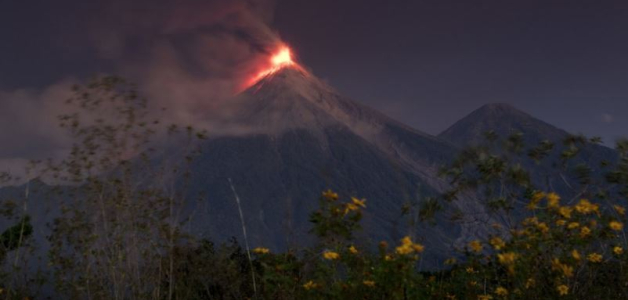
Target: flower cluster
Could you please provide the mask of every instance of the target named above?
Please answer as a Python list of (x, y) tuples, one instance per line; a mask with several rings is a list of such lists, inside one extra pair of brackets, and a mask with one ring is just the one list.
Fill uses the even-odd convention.
[[(355, 241), (349, 233), (355, 229), (360, 214), (365, 207), (365, 200), (350, 198), (345, 203), (334, 191), (325, 191), (322, 196), (321, 209), (312, 219), (321, 242), (320, 249), (311, 252), (317, 256), (296, 261), (297, 269), (290, 269), (294, 265), (280, 259), (281, 254), (271, 254), (267, 248), (254, 248), (257, 258), (265, 268), (264, 282), (277, 282), (283, 286), (298, 282), (296, 293), (289, 296), (305, 299), (550, 299), (596, 299), (598, 292), (610, 290), (603, 285), (619, 282), (614, 288), (622, 295), (628, 295), (628, 288), (621, 285), (619, 278), (628, 278), (628, 258), (623, 237), (625, 209), (622, 205), (603, 206), (587, 199), (578, 199), (570, 204), (555, 193), (533, 192), (525, 206), (531, 211), (530, 215), (514, 225), (494, 224), (486, 238), (471, 239), (461, 250), (462, 257), (448, 259), (442, 263), (448, 270), (437, 273), (421, 272), (419, 258), (426, 248), (410, 236), (403, 237), (397, 245), (391, 248), (386, 240), (379, 243), (379, 254), (372, 253)], [(593, 282), (594, 278), (602, 275), (611, 280)]]
[[(584, 294), (596, 288), (586, 281), (602, 270), (615, 270), (617, 276), (624, 276), (617, 267), (626, 268), (626, 258), (624, 254), (623, 221), (625, 210), (623, 206), (615, 205), (605, 208), (587, 199), (579, 199), (572, 205), (564, 204), (560, 196), (555, 193), (533, 192), (526, 207), (533, 212), (533, 216), (526, 218), (517, 226), (513, 226), (507, 233), (499, 226), (493, 226), (497, 234), (488, 237), (486, 241), (474, 240), (468, 243), (465, 250), (469, 260), (454, 268), (453, 274), (457, 274), (467, 282), (467, 289), (476, 290), (477, 299), (529, 299), (548, 296), (551, 289), (556, 297), (567, 297), (573, 293)], [(487, 289), (479, 286), (478, 282), (491, 282), (495, 284), (492, 293), (481, 293)], [(492, 267), (492, 261), (498, 268)], [(459, 268), (464, 271), (455, 272)], [(554, 288), (548, 289), (548, 284)]]
[(424, 246), (420, 244), (416, 243), (414, 243), (410, 237), (406, 235), (401, 241), (401, 245), (397, 247), (396, 246), (395, 252), (400, 255), (406, 255), (414, 253), (422, 253), (424, 250)]

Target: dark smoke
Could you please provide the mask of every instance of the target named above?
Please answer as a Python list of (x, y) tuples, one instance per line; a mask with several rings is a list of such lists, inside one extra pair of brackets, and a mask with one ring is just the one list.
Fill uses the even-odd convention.
[[(199, 126), (209, 126), (207, 122), (235, 92), (242, 82), (258, 71), (258, 67), (279, 42), (278, 34), (270, 28), (275, 5), (274, 0), (190, 0), (178, 1), (150, 0), (128, 1), (118, 0), (110, 1), (101, 0), (82, 6), (74, 6), (82, 16), (77, 18), (77, 30), (74, 34), (58, 33), (57, 46), (66, 53), (77, 53), (85, 50), (94, 60), (103, 61), (106, 70), (96, 69), (90, 70), (93, 74), (110, 71), (138, 84), (140, 91), (148, 98), (155, 109), (166, 108), (168, 121)], [(88, 78), (71, 79), (67, 78), (38, 90), (27, 87), (17, 90), (0, 91), (0, 170), (9, 167), (14, 171), (20, 168), (25, 159), (51, 157), (61, 156), (69, 144), (62, 131), (57, 129), (55, 116), (61, 113), (72, 83), (84, 81)], [(68, 5), (75, 0), (66, 0)]]

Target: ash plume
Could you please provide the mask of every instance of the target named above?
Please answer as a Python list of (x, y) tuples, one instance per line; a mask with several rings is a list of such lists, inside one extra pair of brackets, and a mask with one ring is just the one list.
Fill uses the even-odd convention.
[[(139, 92), (150, 100), (149, 105), (156, 110), (166, 109), (165, 122), (208, 128), (213, 115), (217, 115), (247, 77), (258, 71), (259, 67), (279, 40), (278, 34), (270, 28), (275, 6), (274, 0), (212, 0), (208, 1), (192, 0), (177, 1), (153, 0), (125, 1), (119, 0), (109, 1), (99, 0), (81, 7), (85, 16), (81, 17), (74, 34), (59, 32), (55, 46), (68, 53), (81, 51), (103, 63), (105, 70), (95, 69), (90, 71), (95, 74), (104, 72), (119, 75), (138, 84)], [(0, 125), (3, 129), (0, 133), (0, 170), (10, 167), (12, 171), (18, 170), (27, 159), (61, 156), (68, 149), (69, 143), (62, 130), (58, 129), (56, 116), (64, 111), (64, 101), (69, 96), (71, 84), (87, 80), (76, 75), (71, 78), (65, 75), (47, 87), (41, 88), (24, 87), (11, 90), (0, 90)], [(76, 0), (63, 0), (59, 4), (74, 5)]]

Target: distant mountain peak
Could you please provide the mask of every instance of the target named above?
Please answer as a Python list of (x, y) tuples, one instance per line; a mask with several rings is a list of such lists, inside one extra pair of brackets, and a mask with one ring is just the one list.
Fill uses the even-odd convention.
[(518, 113), (516, 114), (523, 113), (523, 112), (510, 104), (506, 103), (490, 103), (482, 106), (478, 109), (475, 111), (481, 111), (495, 113)]
[(482, 106), (469, 114), (469, 117), (474, 116), (481, 116), (488, 117), (486, 116), (498, 117), (515, 118), (520, 119), (524, 119), (535, 118), (510, 104), (506, 103), (490, 103)]
[(561, 139), (569, 134), (567, 132), (532, 116), (520, 110), (509, 104), (503, 103), (492, 103), (481, 106), (437, 136), (441, 138), (461, 147), (479, 144), (484, 141), (484, 134), (489, 131), (493, 131), (503, 138), (514, 133), (523, 133), (526, 141), (530, 143), (535, 143), (545, 139), (556, 141)]
[(497, 102), (495, 103), (489, 103), (482, 106), (478, 109), (501, 109), (508, 110), (512, 109), (517, 110), (513, 105), (507, 103), (501, 102)]

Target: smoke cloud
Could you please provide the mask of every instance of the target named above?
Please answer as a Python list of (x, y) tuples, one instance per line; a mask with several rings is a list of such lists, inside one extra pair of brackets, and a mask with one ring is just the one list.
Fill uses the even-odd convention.
[[(275, 4), (275, 0), (186, 0), (180, 1), (150, 0), (129, 1), (119, 0), (110, 1), (100, 0), (85, 7), (84, 15), (77, 25), (78, 34), (68, 35), (59, 34), (57, 46), (69, 53), (88, 51), (89, 56), (105, 65), (106, 69), (137, 83), (141, 94), (147, 97), (151, 106), (157, 109), (167, 108), (167, 121), (206, 128), (210, 122), (203, 122), (216, 115), (247, 79), (257, 72), (280, 42), (278, 34), (271, 29)], [(27, 159), (61, 156), (68, 148), (69, 142), (63, 131), (57, 127), (56, 116), (64, 111), (64, 101), (70, 94), (70, 86), (87, 78), (66, 78), (38, 91), (27, 87), (16, 90), (0, 91), (0, 170), (10, 168), (14, 171), (20, 168)], [(104, 72), (93, 68), (92, 73)]]

